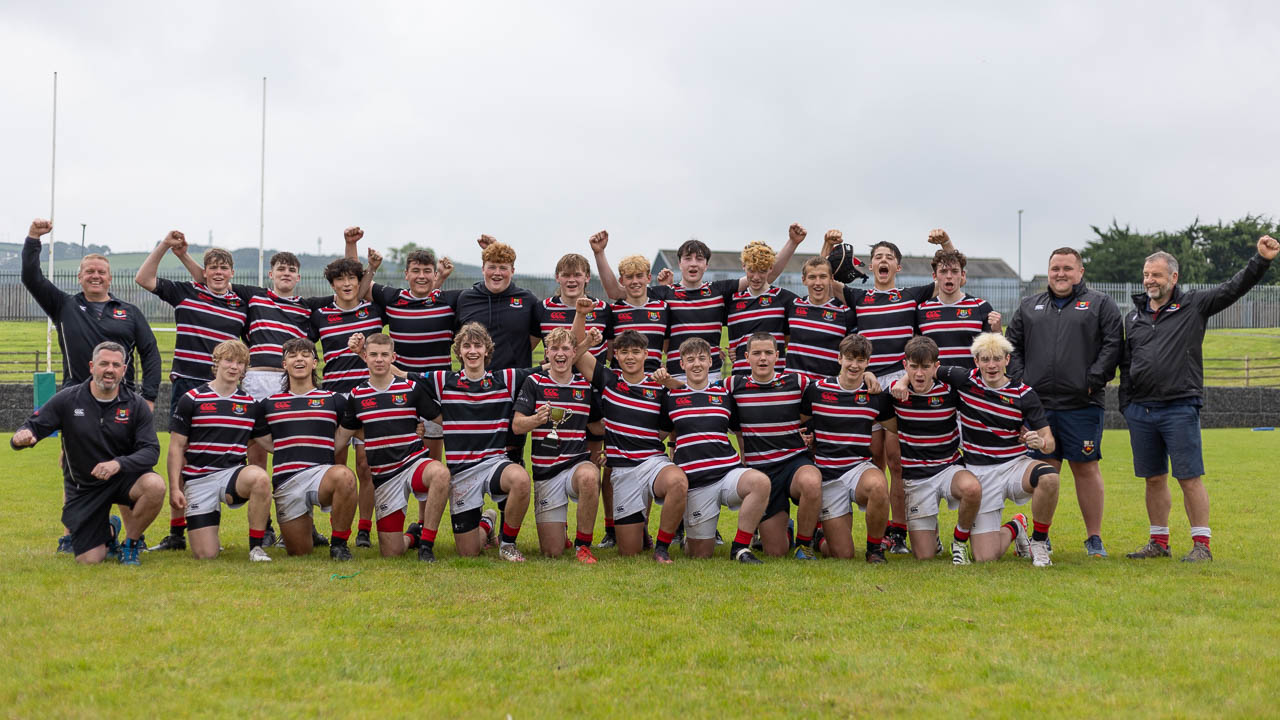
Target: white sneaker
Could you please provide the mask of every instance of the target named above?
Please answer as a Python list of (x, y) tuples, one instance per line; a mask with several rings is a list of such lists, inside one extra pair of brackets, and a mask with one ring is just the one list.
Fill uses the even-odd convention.
[(952, 559), (953, 565), (967, 565), (971, 563), (966, 544), (953, 538), (951, 545)]
[(248, 556), (251, 562), (271, 562), (272, 558), (267, 554), (263, 548), (259, 546), (256, 546), (250, 549)]
[(1025, 514), (1019, 513), (1010, 519), (1015, 525), (1016, 530), (1013, 542), (1015, 556), (1025, 558), (1030, 556), (1029, 539), (1029, 535), (1027, 531), (1027, 520)]
[(524, 562), (525, 558), (514, 543), (501, 543), (499, 547), (499, 557), (510, 562)]
[(1046, 567), (1052, 565), (1046, 541), (1031, 540), (1029, 544), (1033, 567)]

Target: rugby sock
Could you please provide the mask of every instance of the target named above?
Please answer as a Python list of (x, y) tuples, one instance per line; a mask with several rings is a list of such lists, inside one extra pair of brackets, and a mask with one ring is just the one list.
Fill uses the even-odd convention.
[(170, 525), (170, 535), (180, 538), (184, 536), (187, 523), (185, 516), (183, 517), (171, 518)]
[(1169, 527), (1151, 525), (1149, 530), (1150, 542), (1161, 546), (1168, 550), (1169, 542)]
[(868, 534), (866, 540), (868, 548), (880, 546), (883, 544), (883, 537), (874, 537)]
[(486, 517), (482, 517), (479, 523), (479, 528), (483, 534), (487, 536), (489, 532), (494, 528), (490, 520)]
[(670, 532), (664, 531), (660, 529), (657, 534), (656, 541), (656, 549), (668, 549), (670, 545), (674, 540), (675, 534)]
[(438, 530), (430, 530), (432, 529), (422, 528), (420, 541), (421, 545), (429, 549), (433, 549), (435, 540), (437, 536)]
[(606, 537), (612, 538), (616, 537), (615, 523), (613, 518), (606, 517), (604, 522), (605, 526), (605, 533)]
[(341, 531), (334, 529), (331, 531), (330, 542), (331, 546), (343, 546), (347, 545), (351, 532), (350, 530)]
[(750, 547), (753, 537), (753, 533), (740, 529), (736, 533), (735, 537), (731, 545), (730, 558), (734, 557), (739, 550)]
[(808, 548), (812, 548), (812, 536), (805, 536), (797, 534), (795, 539), (798, 546), (803, 546)]
[(891, 537), (900, 538), (905, 538), (907, 534), (907, 529), (906, 524), (892, 521), (888, 523), (886, 535)]
[(500, 536), (502, 543), (515, 543), (519, 532), (520, 528), (512, 528), (504, 521), (502, 525)]
[(262, 547), (265, 530), (256, 530), (251, 528), (249, 531), (249, 548)]
[(1012, 520), (1002, 525), (1002, 529), (1010, 532), (1012, 542), (1015, 538), (1016, 540), (1018, 527), (1015, 521)]
[(588, 547), (592, 544), (593, 538), (593, 533), (589, 532), (585, 533), (580, 531), (576, 533), (574, 544), (575, 547), (587, 546)]
[(1190, 528), (1190, 533), (1194, 542), (1204, 544), (1207, 548), (1210, 544), (1211, 532), (1209, 527), (1203, 527), (1195, 526)]
[(1050, 524), (1033, 521), (1033, 525), (1032, 540), (1042, 542), (1047, 540)]
[(358, 530), (361, 532), (370, 532), (373, 526), (372, 520), (367, 518), (360, 518), (358, 522)]
[(957, 524), (953, 532), (953, 538), (957, 541), (964, 543), (969, 539), (971, 533), (971, 529), (963, 529)]

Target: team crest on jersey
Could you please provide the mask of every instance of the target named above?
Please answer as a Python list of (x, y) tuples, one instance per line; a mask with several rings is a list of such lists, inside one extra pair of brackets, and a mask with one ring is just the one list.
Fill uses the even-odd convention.
[(833, 311), (828, 310), (823, 312), (823, 319), (827, 321), (834, 321), (835, 315)]
[(862, 405), (868, 404), (869, 400), (869, 394), (865, 392), (859, 392), (855, 394), (855, 403)]
[(1000, 394), (998, 396), (1003, 403), (1010, 405), (1014, 405), (1014, 399), (1006, 395)]
[(509, 305), (514, 308), (518, 308), (522, 307), (522, 298), (514, 297), (510, 299)]
[(939, 407), (942, 403), (942, 398), (940, 397), (934, 396), (929, 398), (928, 404), (932, 407)]
[(367, 309), (362, 308), (357, 312), (356, 317), (360, 319), (367, 318), (369, 314)]
[(127, 408), (118, 408), (115, 414), (114, 421), (118, 423), (125, 423), (129, 421), (130, 415), (130, 410)]
[(236, 308), (240, 306), (241, 302), (237, 299), (232, 299), (228, 301), (228, 306), (232, 308)]
[(889, 291), (888, 295), (890, 302), (897, 302), (901, 299), (901, 295), (898, 290), (894, 289)]
[(490, 378), (487, 377), (482, 380), (481, 385), (482, 389), (489, 389), (493, 384)]
[(1166, 311), (1169, 312), (1173, 312), (1179, 309), (1180, 305), (1178, 303), (1174, 303), (1167, 306)]
[(246, 405), (242, 403), (232, 403), (232, 413), (239, 415), (243, 415), (246, 411)]
[[(319, 408), (324, 406), (324, 401), (321, 399), (310, 399), (308, 405), (310, 407), (315, 408)], [(284, 407), (288, 407), (288, 402), (283, 403)], [(276, 407), (278, 407), (282, 404), (278, 403)]]
[(127, 317), (127, 311), (122, 308), (117, 308), (113, 310), (112, 316), (117, 319), (123, 319)]
[(1090, 307), (1090, 302), (1082, 300), (1077, 302), (1074, 309), (1081, 310), (1086, 310)]
[(584, 390), (580, 389), (573, 389), (573, 398), (580, 401), (584, 399), (585, 395)]
[(771, 305), (772, 298), (768, 296), (760, 297), (759, 304), (762, 306), (767, 306)]
[(1091, 455), (1095, 448), (1095, 444), (1093, 440), (1089, 439), (1083, 441), (1082, 449), (1083, 454), (1087, 455)]
[(718, 404), (716, 405), (722, 404), (722, 398), (717, 395), (709, 395), (708, 398), (709, 402), (713, 404)]
[(958, 309), (956, 313), (957, 318), (962, 319), (970, 317), (971, 313), (968, 309)]
[(585, 319), (587, 322), (594, 321), (596, 317), (596, 313), (593, 311), (586, 314)]
[(660, 313), (655, 311), (648, 311), (648, 319), (651, 321), (656, 321), (660, 319)]
[(708, 288), (703, 288), (700, 293), (701, 296), (705, 297), (710, 295), (710, 289)]
[(647, 389), (643, 389), (643, 394), (646, 399), (652, 399), (656, 398), (656, 394), (655, 390), (646, 388)]
[(403, 392), (398, 394), (392, 394), (392, 400), (393, 404), (398, 405), (404, 405), (406, 402), (406, 396)]

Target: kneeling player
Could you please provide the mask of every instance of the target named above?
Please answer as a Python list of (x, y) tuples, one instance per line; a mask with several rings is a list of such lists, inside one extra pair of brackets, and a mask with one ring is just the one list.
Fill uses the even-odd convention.
[(960, 434), (957, 416), (959, 397), (953, 386), (935, 379), (939, 364), (939, 348), (932, 339), (918, 335), (907, 342), (904, 358), (905, 375), (893, 388), (895, 418), (884, 423), (884, 428), (899, 437), (907, 511), (907, 529), (910, 534), (912, 552), (919, 559), (933, 558), (941, 549), (938, 531), (939, 502), (945, 500), (949, 509), (959, 509), (951, 546), (953, 564), (963, 565), (971, 563), (967, 547), (982, 500), (982, 488), (974, 474), (964, 468), (959, 450)]
[[(599, 433), (599, 404), (589, 382), (574, 371), (575, 347), (572, 330), (557, 326), (548, 332), (544, 340), (547, 371), (531, 374), (523, 383), (513, 409), (512, 430), (516, 436), (531, 432), (535, 516), (541, 551), (547, 557), (559, 557), (567, 546), (567, 508), (571, 500), (577, 503), (575, 553), (580, 562), (593, 565), (596, 561), (591, 551), (596, 514), (599, 501), (600, 469), (592, 460), (587, 445), (587, 428), (592, 427)], [(596, 330), (587, 336), (588, 342), (601, 336)]]
[(769, 498), (770, 484), (768, 476), (759, 471), (743, 467), (739, 456), (729, 441), (728, 432), (736, 421), (733, 398), (721, 383), (709, 383), (708, 374), (712, 364), (710, 344), (701, 338), (691, 338), (681, 343), (679, 363), (687, 378), (682, 386), (673, 380), (661, 369), (653, 376), (664, 384), (679, 385), (668, 392), (662, 407), (661, 427), (676, 437), (675, 460), (688, 477), (689, 487), (685, 518), (686, 550), (691, 557), (706, 558), (713, 554), (720, 507), (739, 510), (737, 531), (730, 550), (730, 559), (747, 564), (762, 564), (750, 550), (752, 536), (762, 517)]
[(730, 389), (737, 415), (741, 449), (745, 463), (769, 476), (771, 485), (770, 498), (759, 528), (764, 551), (771, 556), (783, 556), (789, 549), (787, 526), (791, 501), (797, 505), (795, 559), (808, 560), (818, 559), (812, 546), (814, 533), (822, 505), (822, 474), (809, 456), (808, 448), (801, 432), (801, 404), (804, 391), (809, 382), (805, 376), (798, 373), (776, 371), (777, 345), (773, 335), (767, 332), (753, 333), (742, 345), (750, 368), (750, 376), (732, 376)]
[(343, 395), (317, 388), (317, 359), (314, 343), (304, 338), (292, 338), (282, 345), (282, 355), (288, 386), (259, 402), (253, 436), (261, 444), (273, 453), (273, 496), (281, 532), (289, 555), (304, 555), (312, 553), (315, 528), (312, 517), (312, 506), (331, 514), (330, 557), (344, 562), (352, 558), (348, 543), (357, 502), (355, 475), (347, 466), (334, 464), (335, 439), (346, 401)]
[(873, 424), (891, 419), (887, 395), (882, 394), (874, 376), (867, 372), (871, 351), (871, 342), (859, 334), (850, 334), (839, 343), (839, 375), (808, 383), (801, 406), (802, 420), (812, 426), (814, 459), (822, 474), (821, 519), (823, 540), (818, 548), (830, 556), (845, 559), (853, 558), (852, 509), (855, 505), (866, 514), (866, 562), (885, 563), (883, 540), (890, 512), (887, 481), (882, 471), (872, 463), (870, 448)]
[[(1048, 547), (1048, 533), (1058, 500), (1059, 476), (1049, 464), (1024, 456), (1028, 448), (1044, 453), (1053, 453), (1054, 439), (1038, 396), (1032, 388), (1020, 382), (1012, 384), (1005, 373), (1013, 346), (998, 333), (984, 333), (976, 337), (970, 349), (978, 368), (972, 371), (952, 366), (938, 369), (939, 377), (956, 387), (961, 393), (960, 413), (966, 466), (976, 475), (983, 488), (981, 507), (974, 526), (971, 542), (975, 561), (997, 560), (1012, 543), (1020, 556), (1031, 553), (1033, 567), (1051, 566)], [(1031, 501), (1034, 529), (1028, 546), (1025, 517), (1020, 514), (1002, 527), (999, 522), (1005, 499), (1021, 505)]]
[(190, 547), (195, 558), (206, 559), (216, 557), (219, 551), (219, 529), (222, 503), (233, 509), (248, 504), (249, 560), (268, 563), (271, 559), (262, 547), (265, 528), (270, 515), (271, 487), (265, 470), (255, 465), (246, 465), (246, 453), (255, 423), (255, 403), (251, 395), (238, 388), (249, 362), (249, 350), (240, 340), (227, 340), (216, 346), (212, 354), (214, 380), (189, 391), (180, 397), (171, 417), (168, 462), (171, 502), (176, 510), (185, 511)]
[(669, 548), (685, 512), (689, 482), (684, 472), (668, 459), (664, 442), (666, 434), (658, 430), (666, 390), (645, 372), (649, 340), (637, 330), (625, 330), (612, 339), (611, 347), (616, 368), (609, 368), (589, 354), (582, 355), (576, 363), (584, 375), (591, 377), (594, 390), (598, 393), (603, 419), (607, 462), (612, 471), (613, 505), (618, 553), (623, 556), (635, 555), (643, 549), (650, 502), (655, 500), (662, 508), (653, 556), (655, 561), (664, 564), (671, 563)]
[[(439, 406), (425, 387), (393, 375), (392, 370), (396, 358), (392, 338), (376, 332), (365, 339), (362, 354), (369, 369), (370, 379), (351, 389), (337, 438), (337, 446), (343, 446), (357, 430), (362, 430), (374, 488), (374, 506), (380, 551), (383, 557), (400, 555), (416, 546), (420, 561), (434, 562), (434, 543), (449, 491), (449, 472), (442, 463), (430, 458), (421, 438), (417, 435), (418, 417), (439, 421)], [(407, 534), (403, 532), (408, 496), (411, 492), (421, 502), (426, 503), (422, 524), (412, 523)]]

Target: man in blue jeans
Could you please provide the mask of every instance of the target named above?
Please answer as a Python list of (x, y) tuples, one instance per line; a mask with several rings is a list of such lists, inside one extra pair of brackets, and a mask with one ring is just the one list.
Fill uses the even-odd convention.
[(1203, 366), (1201, 348), (1208, 318), (1232, 305), (1261, 279), (1280, 250), (1280, 242), (1266, 235), (1257, 242), (1257, 255), (1228, 281), (1210, 290), (1183, 290), (1177, 286), (1179, 264), (1173, 256), (1163, 251), (1147, 256), (1143, 270), (1144, 293), (1134, 294), (1135, 308), (1124, 317), (1125, 338), (1120, 363), (1120, 405), (1129, 427), (1136, 476), (1146, 478), (1146, 502), (1150, 523), (1150, 542), (1126, 556), (1135, 559), (1170, 557), (1168, 520), (1172, 501), (1167, 484), (1169, 465), (1183, 492), (1193, 545), (1183, 562), (1211, 561), (1208, 494), (1201, 480), (1203, 472), (1199, 415), (1203, 400)]

